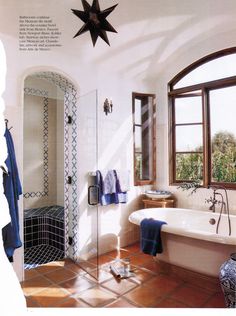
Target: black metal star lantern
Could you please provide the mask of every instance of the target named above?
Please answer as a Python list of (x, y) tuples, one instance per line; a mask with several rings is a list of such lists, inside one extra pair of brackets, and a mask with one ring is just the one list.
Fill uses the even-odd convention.
[(83, 5), (84, 11), (83, 11), (72, 9), (72, 12), (85, 23), (82, 27), (76, 34), (73, 38), (74, 38), (88, 31), (90, 31), (91, 38), (92, 38), (93, 45), (94, 47), (96, 43), (99, 36), (100, 37), (110, 46), (106, 31), (107, 32), (113, 32), (117, 33), (117, 32), (113, 27), (106, 19), (109, 14), (113, 11), (118, 4), (115, 5), (109, 8), (102, 11), (100, 10), (100, 6), (98, 0), (93, 0), (92, 6), (85, 0), (81, 0)]

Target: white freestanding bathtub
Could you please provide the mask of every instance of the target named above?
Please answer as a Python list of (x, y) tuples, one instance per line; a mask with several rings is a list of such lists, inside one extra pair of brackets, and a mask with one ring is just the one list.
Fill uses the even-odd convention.
[(216, 228), (219, 214), (205, 211), (185, 209), (175, 208), (150, 208), (148, 209), (143, 209), (133, 212), (129, 217), (129, 221), (137, 225), (145, 218), (153, 218), (157, 220), (165, 221), (168, 225), (163, 225), (161, 233), (163, 248), (163, 253), (157, 255), (157, 259), (163, 261), (195, 271), (207, 275), (218, 276), (220, 267), (230, 256), (230, 254), (236, 252), (236, 215), (230, 215), (231, 227), (231, 234), (229, 237), (228, 215), (222, 214), (219, 226), (218, 234), (216, 234)]

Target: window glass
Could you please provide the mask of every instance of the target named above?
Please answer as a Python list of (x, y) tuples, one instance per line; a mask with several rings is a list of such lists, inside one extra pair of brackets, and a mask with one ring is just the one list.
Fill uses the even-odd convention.
[(210, 102), (211, 124), (211, 140), (212, 162), (212, 182), (236, 182), (236, 126), (235, 122), (236, 112), (236, 88), (234, 85), (233, 87), (229, 87), (210, 91)]
[(202, 151), (202, 139), (203, 141), (202, 134), (202, 125), (188, 125), (184, 126), (176, 126), (176, 152), (181, 152), (198, 151)]
[(135, 114), (134, 112), (135, 118), (135, 124), (141, 125), (141, 100), (137, 99), (135, 99)]
[(203, 154), (193, 153), (189, 153), (191, 154), (176, 154), (176, 180), (189, 181), (203, 180)]
[(133, 113), (134, 135), (134, 164), (135, 184), (137, 185), (148, 184), (146, 182), (153, 183), (155, 175), (154, 170), (155, 144), (154, 125), (155, 116), (154, 118), (155, 107), (154, 100), (155, 100), (154, 95), (150, 95), (144, 94), (133, 93)]
[(187, 86), (198, 84), (203, 82), (207, 82), (228, 77), (235, 76), (236, 72), (236, 54), (233, 54), (225, 56), (213, 60), (206, 63), (198, 67), (185, 76), (178, 82), (176, 83), (174, 87), (175, 89)]
[(176, 124), (191, 123), (202, 122), (202, 101), (201, 97), (189, 97), (185, 98), (176, 98), (175, 103), (175, 110), (176, 118), (175, 116)]
[(223, 185), (227, 188), (236, 189), (236, 89), (236, 48), (230, 48), (206, 57), (191, 65), (192, 69), (188, 74), (173, 86), (173, 82), (176, 82), (182, 75), (185, 70), (181, 71), (169, 84), (170, 90), (169, 97), (171, 109), (170, 122), (171, 129), (170, 150), (170, 157), (174, 157), (170, 161), (170, 178), (173, 183), (188, 181), (199, 180), (206, 186), (213, 184)]
[(135, 152), (142, 152), (142, 127), (140, 126), (135, 126), (135, 131), (134, 135), (135, 139)]
[(143, 178), (142, 165), (142, 154), (138, 153), (135, 153), (135, 178), (137, 179), (141, 179)]

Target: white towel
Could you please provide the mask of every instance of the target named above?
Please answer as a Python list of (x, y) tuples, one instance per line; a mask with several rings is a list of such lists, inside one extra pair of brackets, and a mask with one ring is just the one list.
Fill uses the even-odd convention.
[(116, 170), (117, 174), (117, 178), (118, 178), (120, 184), (121, 192), (126, 192), (130, 190), (130, 171), (128, 170)]

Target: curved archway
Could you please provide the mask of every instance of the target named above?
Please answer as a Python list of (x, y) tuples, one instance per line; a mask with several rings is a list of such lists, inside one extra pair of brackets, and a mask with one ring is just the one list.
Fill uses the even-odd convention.
[[(64, 255), (74, 260), (78, 257), (77, 227), (78, 211), (77, 180), (77, 124), (77, 89), (74, 83), (63, 74), (57, 71), (47, 70), (43, 68), (36, 69), (34, 68), (27, 72), (24, 78), (24, 114), (25, 112), (26, 101), (28, 97), (33, 103), (36, 98), (38, 109), (41, 109), (41, 139), (42, 143), (40, 144), (42, 161), (39, 161), (40, 168), (34, 168), (32, 162), (31, 175), (33, 170), (37, 172), (40, 170), (42, 178), (38, 183), (39, 186), (41, 180), (41, 190), (32, 190), (33, 186), (30, 185), (31, 181), (28, 181), (28, 186), (24, 186), (26, 190), (24, 193), (24, 200), (30, 199), (36, 201), (33, 205), (39, 206), (39, 200), (45, 200), (42, 205), (45, 206), (46, 200), (57, 206), (57, 202), (50, 202), (53, 200), (50, 196), (50, 189), (52, 185), (48, 175), (52, 173), (50, 169), (49, 153), (53, 151), (49, 147), (49, 132), (51, 120), (49, 122), (49, 103), (50, 99), (59, 99), (62, 104), (63, 111), (61, 110), (61, 119), (60, 134), (63, 139), (63, 148), (61, 148), (61, 157), (63, 154), (63, 165), (64, 169), (63, 176), (63, 193), (64, 197), (63, 201), (64, 215)], [(57, 234), (56, 241), (51, 243), (54, 245), (61, 244), (56, 242), (63, 236)], [(29, 122), (24, 120), (24, 136)], [(69, 246), (69, 236), (73, 238), (73, 244)], [(58, 120), (58, 115), (53, 112), (51, 116)], [(44, 221), (52, 216), (47, 213), (44, 217)], [(34, 118), (33, 120), (36, 125), (37, 119), (33, 113)], [(62, 212), (62, 207), (56, 211)], [(60, 222), (59, 218), (53, 219)], [(24, 152), (24, 157), (28, 154)], [(29, 245), (35, 244), (28, 242)], [(24, 184), (26, 179), (24, 175)], [(25, 217), (24, 223), (27, 222)], [(60, 232), (59, 228), (55, 229)], [(53, 236), (49, 229), (49, 233)], [(27, 190), (29, 187), (31, 191)]]

